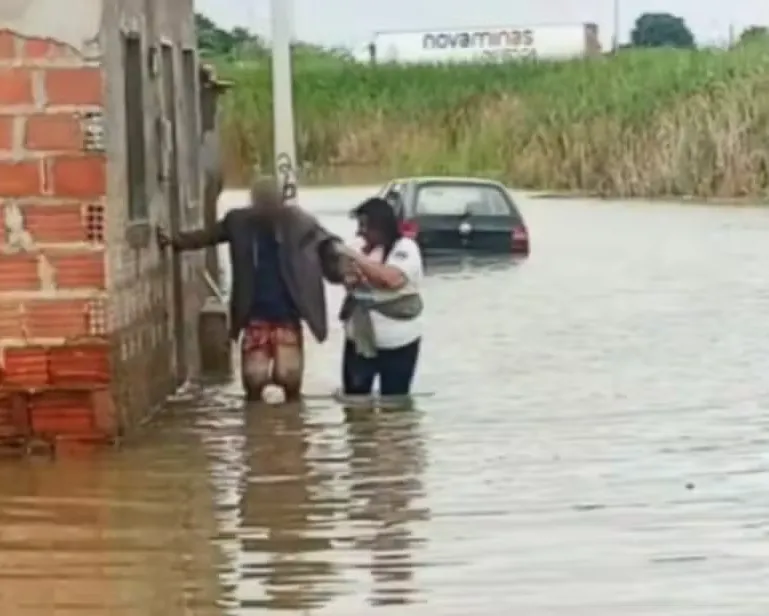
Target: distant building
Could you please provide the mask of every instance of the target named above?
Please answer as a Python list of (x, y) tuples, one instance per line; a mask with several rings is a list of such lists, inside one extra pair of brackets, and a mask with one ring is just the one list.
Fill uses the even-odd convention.
[(598, 36), (598, 25), (590, 23), (557, 25), (473, 27), (469, 28), (382, 32), (376, 33), (369, 47), (369, 61), (376, 63), (388, 62), (407, 63), (433, 63), (500, 61), (520, 59), (564, 59), (597, 55), (602, 52)]

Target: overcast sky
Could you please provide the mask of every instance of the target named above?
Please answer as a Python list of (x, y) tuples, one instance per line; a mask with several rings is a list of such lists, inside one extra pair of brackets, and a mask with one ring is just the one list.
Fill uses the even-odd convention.
[[(299, 39), (331, 45), (357, 46), (367, 42), (376, 30), (416, 29), (492, 25), (532, 25), (590, 21), (598, 24), (605, 44), (612, 39), (614, 2), (610, 0), (293, 0), (296, 34)], [(769, 24), (769, 0), (619, 0), (622, 40), (626, 39), (636, 17), (642, 12), (670, 12), (684, 17), (700, 43), (724, 42), (728, 39), (730, 24), (738, 31), (751, 24)], [(269, 0), (196, 0), (196, 9), (226, 27), (243, 26), (264, 35), (269, 36)]]

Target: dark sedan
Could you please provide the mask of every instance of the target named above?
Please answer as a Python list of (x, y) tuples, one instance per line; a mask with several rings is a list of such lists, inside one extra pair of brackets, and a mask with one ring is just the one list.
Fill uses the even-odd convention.
[(458, 252), (485, 254), (505, 254), (528, 256), (530, 249), (528, 229), (509, 192), (503, 184), (491, 180), (453, 177), (416, 177), (393, 180), (384, 187), (379, 196), (384, 197), (397, 212), (404, 234), (415, 239), (425, 255)]

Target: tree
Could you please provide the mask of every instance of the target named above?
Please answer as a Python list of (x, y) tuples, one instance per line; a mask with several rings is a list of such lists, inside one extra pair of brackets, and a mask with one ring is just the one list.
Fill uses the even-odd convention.
[(765, 26), (752, 25), (746, 28), (741, 34), (739, 40), (739, 44), (742, 44), (761, 39), (769, 39), (769, 29)]
[(205, 54), (216, 55), (228, 53), (231, 46), (231, 41), (228, 33), (218, 28), (214, 22), (202, 14), (195, 13), (195, 23), (198, 40), (198, 45), (201, 51)]
[(693, 48), (695, 44), (694, 36), (682, 18), (668, 13), (644, 13), (638, 17), (631, 33), (631, 42), (634, 47), (662, 47)]
[(252, 57), (257, 57), (266, 55), (266, 48), (261, 38), (242, 27), (236, 27), (229, 31), (223, 29), (218, 26), (210, 19), (204, 15), (195, 13), (195, 22), (198, 38), (198, 45), (203, 55), (223, 57), (233, 59), (240, 58), (245, 55)]
[[(252, 61), (263, 62), (269, 59), (270, 53), (269, 47), (262, 38), (243, 27), (236, 27), (231, 30), (226, 30), (221, 28), (209, 18), (202, 14), (195, 13), (195, 22), (198, 39), (198, 44), (201, 54), (209, 58), (216, 58), (228, 61)], [(327, 49), (317, 45), (301, 42), (295, 42), (292, 47), (296, 58), (302, 61), (322, 62), (335, 64), (354, 61), (351, 53), (347, 50), (340, 48)]]

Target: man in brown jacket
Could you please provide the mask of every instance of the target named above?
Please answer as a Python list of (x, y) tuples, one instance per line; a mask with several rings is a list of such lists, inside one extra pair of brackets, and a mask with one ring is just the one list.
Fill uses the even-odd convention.
[(176, 250), (195, 250), (225, 242), (229, 244), (232, 278), (230, 309), (231, 339), (241, 338), (242, 370), (243, 382), (248, 399), (260, 400), (266, 385), (273, 383), (283, 387), (287, 401), (300, 398), (304, 365), (302, 325), (304, 321), (318, 342), (324, 342), (328, 333), (327, 311), (323, 279), (339, 284), (343, 282), (341, 240), (324, 229), (312, 215), (297, 207), (285, 204), (275, 178), (269, 177), (256, 181), (251, 190), (251, 205), (231, 210), (212, 227), (180, 234), (171, 238), (160, 233), (161, 245), (170, 245)]

